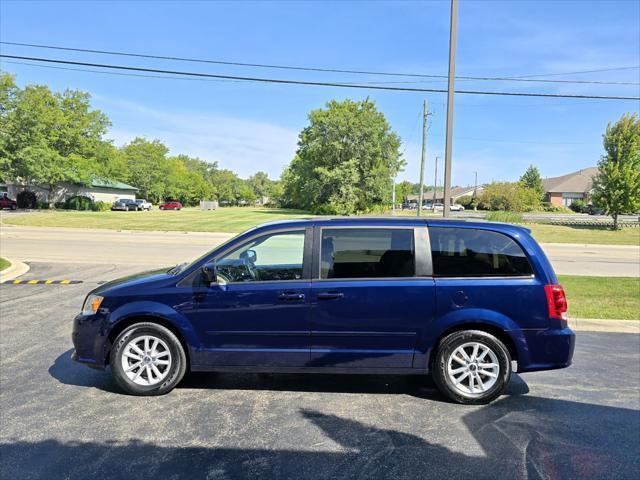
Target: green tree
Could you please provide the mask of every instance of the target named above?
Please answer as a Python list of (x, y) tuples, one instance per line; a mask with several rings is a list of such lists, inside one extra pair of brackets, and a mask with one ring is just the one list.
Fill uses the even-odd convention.
[(392, 178), (405, 166), (399, 151), (400, 139), (391, 129), (383, 114), (377, 111), (374, 102), (367, 99), (361, 101), (330, 101), (325, 108), (312, 111), (309, 115), (309, 125), (300, 133), (297, 153), (282, 177), (283, 185), (282, 201), (288, 206), (310, 210), (317, 213), (352, 214), (359, 212), (366, 212), (390, 203)]
[(138, 137), (122, 147), (122, 151), (127, 167), (126, 181), (132, 185), (139, 189), (139, 195), (148, 200), (156, 203), (164, 199), (167, 194), (166, 189), (167, 184), (166, 179), (168, 172), (168, 167), (167, 158), (168, 148), (159, 140), (150, 141), (144, 138)]
[(618, 229), (618, 216), (623, 213), (632, 213), (640, 210), (640, 121), (635, 113), (623, 115), (619, 121), (614, 124), (609, 123), (603, 136), (603, 143), (606, 154), (602, 156), (598, 164), (599, 171), (594, 179), (593, 188), (593, 201), (614, 219), (614, 229)]
[(396, 193), (396, 202), (402, 202), (408, 196), (413, 194), (414, 186), (411, 182), (405, 180), (395, 185)]
[(0, 116), (2, 131), (0, 138), (0, 148), (3, 177), (21, 181), (27, 185), (34, 183), (49, 185), (50, 192), (54, 197), (61, 182), (85, 182), (89, 180), (96, 168), (95, 151), (109, 125), (107, 117), (99, 111), (90, 109), (90, 95), (80, 91), (68, 90), (62, 93), (53, 93), (46, 86), (30, 85), (21, 90), (12, 85), (12, 79), (2, 76), (2, 99), (8, 99), (8, 105), (3, 105)]
[(530, 165), (525, 172), (520, 178), (520, 182), (523, 186), (532, 190), (539, 196), (541, 200), (542, 200), (546, 192), (544, 187), (540, 173), (537, 167)]
[(268, 174), (259, 170), (258, 172), (251, 176), (247, 180), (248, 185), (252, 188), (255, 197), (261, 199), (264, 197), (271, 197), (273, 193), (273, 181), (268, 178)]

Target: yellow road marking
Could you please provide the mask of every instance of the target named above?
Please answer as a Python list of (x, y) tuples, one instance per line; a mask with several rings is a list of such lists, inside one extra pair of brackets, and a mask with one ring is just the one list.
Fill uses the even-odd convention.
[(58, 283), (63, 284), (69, 284), (70, 282), (70, 280), (62, 280)]
[(15, 284), (19, 284), (23, 281), (21, 280), (14, 280), (13, 283)]
[(53, 280), (47, 280), (46, 279), (45, 284), (49, 284), (53, 283)]
[(38, 280), (30, 280), (26, 283), (31, 284), (37, 284), (38, 282)]

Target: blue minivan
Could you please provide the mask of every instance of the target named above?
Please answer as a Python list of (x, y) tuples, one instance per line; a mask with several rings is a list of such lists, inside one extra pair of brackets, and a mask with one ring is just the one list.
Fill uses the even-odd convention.
[(239, 235), (189, 264), (121, 279), (102, 285), (89, 293), (73, 327), (74, 359), (97, 369), (109, 366), (118, 384), (128, 393), (139, 395), (161, 395), (173, 389), (188, 371), (294, 372), (414, 374), (431, 374), (438, 388), (453, 401), (469, 404), (488, 403), (503, 393), (512, 373), (562, 368), (571, 365), (575, 336), (567, 324), (565, 295), (546, 256), (526, 228), (506, 224), (412, 218), (347, 218), (343, 217), (275, 222), (261, 225)]

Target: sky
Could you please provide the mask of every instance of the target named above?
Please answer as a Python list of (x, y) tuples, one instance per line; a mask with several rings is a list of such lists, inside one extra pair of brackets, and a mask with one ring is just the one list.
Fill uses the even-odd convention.
[[(446, 75), (448, 67), (450, 5), (449, 1), (264, 2), (36, 2), (0, 1), (0, 40), (5, 41), (227, 61), (341, 69)], [(106, 113), (113, 124), (107, 136), (120, 146), (138, 136), (164, 141), (172, 153), (196, 156), (247, 177), (260, 169), (276, 179), (295, 154), (298, 134), (308, 123), (308, 113), (334, 99), (372, 99), (402, 140), (401, 152), (408, 165), (397, 180), (419, 181), (422, 105), (425, 99), (430, 107), (425, 184), (433, 184), (435, 156), (440, 157), (438, 183), (442, 184), (446, 110), (445, 93), (397, 92), (239, 82), (136, 77), (59, 69), (12, 63), (3, 59), (0, 68), (15, 75), (19, 85), (42, 83), (54, 90), (79, 89), (92, 94), (92, 105)], [(640, 82), (640, 1), (468, 1), (459, 4), (456, 70), (457, 76), (501, 76), (545, 75), (549, 79)], [(608, 122), (615, 121), (625, 112), (638, 112), (638, 101), (560, 99), (456, 94), (454, 110), (452, 184), (471, 185), (476, 171), (479, 183), (517, 179), (530, 164), (536, 165), (545, 178), (596, 165), (602, 152), (602, 135)], [(409, 82), (382, 85), (446, 89), (447, 80), (280, 70), (99, 55), (0, 45), (0, 52), (4, 54), (221, 74), (332, 82)], [(629, 96), (640, 96), (639, 85), (598, 85), (456, 80), (457, 89)], [(636, 68), (595, 73), (565, 73), (621, 67)]]

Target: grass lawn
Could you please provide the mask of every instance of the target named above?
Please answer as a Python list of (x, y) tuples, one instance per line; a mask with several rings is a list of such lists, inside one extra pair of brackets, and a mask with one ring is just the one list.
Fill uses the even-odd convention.
[[(269, 208), (227, 207), (212, 211), (202, 211), (196, 208), (189, 208), (178, 211), (161, 211), (157, 209), (147, 212), (120, 212), (43, 211), (35, 213), (12, 215), (5, 215), (3, 222), (15, 225), (110, 229), (121, 230), (193, 231), (237, 233), (264, 222), (298, 218), (309, 218), (313, 216), (306, 211)], [(531, 229), (534, 236), (539, 242), (636, 245), (640, 245), (640, 228), (628, 228), (618, 231), (590, 227), (535, 224), (525, 224)], [(425, 212), (427, 218), (440, 218), (440, 213), (434, 214)], [(402, 216), (415, 215), (415, 212), (398, 212)]]
[(595, 244), (630, 245), (640, 245), (640, 228), (626, 228), (616, 231), (600, 228), (584, 226), (565, 226), (527, 223), (524, 226), (531, 229), (532, 234), (537, 241), (545, 243), (562, 243)]
[(163, 211), (156, 209), (146, 212), (130, 212), (118, 211), (96, 212), (72, 211), (46, 211), (21, 215), (7, 215), (3, 220), (5, 224), (33, 226), (86, 228), (125, 230), (222, 232), (237, 233), (264, 222), (297, 218), (307, 218), (312, 216), (303, 211), (279, 209), (240, 207), (227, 207), (212, 211), (204, 211), (194, 208), (187, 208), (180, 211)]
[(640, 278), (626, 277), (604, 277), (582, 276), (559, 275), (558, 279), (563, 286), (566, 294), (569, 307), (569, 316), (577, 318), (612, 319), (640, 319)]
[(0, 257), (0, 271), (2, 271), (9, 267), (11, 264), (10, 262), (5, 259)]

